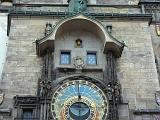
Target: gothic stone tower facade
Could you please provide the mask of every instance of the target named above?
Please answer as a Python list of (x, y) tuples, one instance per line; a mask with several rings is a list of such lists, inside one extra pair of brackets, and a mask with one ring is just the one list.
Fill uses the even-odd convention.
[(7, 30), (7, 34), (9, 38), (5, 65), (3, 70), (2, 79), (0, 79), (0, 120), (160, 120), (160, 99), (159, 86), (160, 56), (160, 1), (156, 0), (152, 1), (124, 0), (54, 0), (1, 0), (0, 13), (8, 13)]

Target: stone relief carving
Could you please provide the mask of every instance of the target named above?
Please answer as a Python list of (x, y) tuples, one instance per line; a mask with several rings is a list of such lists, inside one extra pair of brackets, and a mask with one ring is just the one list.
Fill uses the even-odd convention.
[(82, 57), (78, 56), (73, 58), (74, 59), (74, 63), (73, 64), (76, 69), (83, 69), (85, 65), (84, 60)]

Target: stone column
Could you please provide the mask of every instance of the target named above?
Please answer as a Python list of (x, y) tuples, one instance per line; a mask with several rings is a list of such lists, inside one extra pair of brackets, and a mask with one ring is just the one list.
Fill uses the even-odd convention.
[(116, 58), (113, 53), (112, 51), (108, 51), (106, 54), (106, 66), (105, 70), (106, 69), (104, 74), (105, 76), (105, 80), (110, 90), (110, 98), (109, 102), (110, 104), (110, 116), (109, 116), (111, 120), (116, 120), (120, 119), (118, 117), (118, 110), (117, 95), (117, 78), (116, 63)]
[(112, 82), (113, 83), (117, 81), (117, 77), (116, 66), (116, 59), (112, 52), (110, 51), (109, 50), (106, 54), (106, 71), (105, 75), (106, 75), (107, 82)]
[(47, 78), (45, 79), (51, 80), (53, 75), (52, 76), (53, 70), (53, 66), (54, 62), (53, 58), (54, 56), (52, 52), (48, 50), (44, 56), (43, 57), (43, 61), (42, 74), (42, 78)]
[(41, 100), (41, 107), (40, 120), (48, 120), (49, 115), (48, 112), (50, 107), (48, 106), (50, 106), (48, 100), (49, 98), (50, 100), (50, 92), (51, 94), (50, 89), (51, 81), (55, 78), (51, 77), (53, 76), (53, 69), (54, 61), (53, 59), (54, 55), (52, 51), (48, 50), (47, 50), (42, 59), (43, 61), (42, 74), (40, 84), (41, 84), (40, 87), (40, 95), (42, 99)]

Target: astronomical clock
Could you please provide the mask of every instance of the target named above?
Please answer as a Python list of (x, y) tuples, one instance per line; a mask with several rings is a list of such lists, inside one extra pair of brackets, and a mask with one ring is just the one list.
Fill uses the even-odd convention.
[(53, 93), (53, 97), (51, 103), (51, 110), (54, 120), (104, 120), (107, 118), (108, 114), (108, 99), (104, 93), (99, 87), (92, 83), (84, 80), (73, 80), (66, 82), (62, 85)]

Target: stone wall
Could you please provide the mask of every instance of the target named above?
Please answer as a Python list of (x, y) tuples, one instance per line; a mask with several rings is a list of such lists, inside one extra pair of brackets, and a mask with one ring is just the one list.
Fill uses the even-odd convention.
[(153, 24), (150, 25), (150, 30), (152, 41), (154, 52), (156, 59), (157, 68), (157, 72), (159, 72), (159, 81), (160, 79), (160, 36), (157, 35), (155, 25)]
[[(93, 13), (116, 13), (131, 14), (140, 14), (141, 12), (141, 11), (138, 6), (133, 8), (127, 7), (118, 7), (120, 8), (112, 7), (92, 7), (94, 6), (90, 7), (92, 6), (88, 7), (86, 12)], [(68, 12), (68, 8), (66, 7), (57, 7), (59, 6), (55, 7), (51, 7), (47, 6), (48, 7), (16, 7), (16, 9), (14, 10), (19, 11), (36, 11), (40, 12), (38, 11), (46, 12), (50, 11), (51, 12)]]
[[(130, 108), (154, 108), (154, 94), (158, 85), (157, 73), (155, 64), (154, 60), (153, 48), (152, 48), (150, 32), (148, 25), (148, 22), (139, 21), (135, 21), (129, 22), (103, 22), (104, 25), (110, 24), (113, 26), (113, 30), (112, 35), (120, 41), (124, 41), (128, 47), (125, 47), (124, 51), (121, 58), (117, 60), (118, 74), (118, 78), (122, 85), (123, 91), (123, 99), (126, 101), (130, 101)], [(40, 19), (36, 18), (26, 19), (17, 18), (12, 20), (12, 22), (8, 47), (7, 60), (6, 65), (4, 70), (5, 76), (3, 76), (3, 80), (1, 82), (1, 88), (7, 90), (6, 97), (12, 99), (13, 96), (19, 94), (28, 94), (35, 95), (36, 93), (37, 80), (38, 80), (41, 67), (41, 59), (36, 56), (34, 40), (39, 37), (43, 35), (44, 27), (46, 22), (51, 21), (51, 19)], [(57, 58), (59, 57), (59, 53), (56, 57)], [(51, 22), (55, 25), (54, 21)]]
[(3, 78), (0, 82), (0, 87), (5, 93), (5, 101), (3, 105), (0, 107), (8, 108), (12, 107), (13, 97), (16, 95), (36, 95), (38, 78), (40, 77), (41, 63), (41, 58), (38, 58), (36, 54), (35, 43), (34, 43), (37, 38), (43, 35), (44, 30), (46, 22), (47, 20), (47, 22), (50, 20), (46, 19), (46, 21), (42, 19), (34, 19), (30, 18), (26, 19), (22, 18), (13, 18), (11, 24), (11, 29), (9, 37), (8, 47), (6, 61), (4, 69), (4, 74)]
[[(150, 34), (150, 28), (147, 21), (109, 21), (103, 20), (103, 25), (105, 26), (109, 24), (113, 27), (112, 35), (120, 41), (124, 41), (127, 46), (124, 50), (121, 58), (117, 59), (118, 76), (118, 80), (119, 80), (122, 86), (122, 91), (123, 101), (129, 101), (129, 109), (145, 109), (156, 108), (155, 98), (154, 95), (155, 91), (159, 88), (159, 85), (156, 68), (154, 55), (152, 46), (151, 37), (154, 38)], [(58, 20), (53, 18), (35, 18), (33, 17), (27, 18), (13, 18), (11, 24), (11, 29), (9, 39), (7, 56), (6, 61), (3, 78), (0, 83), (0, 87), (5, 93), (5, 100), (1, 107), (8, 108), (13, 108), (13, 96), (18, 95), (36, 95), (37, 89), (37, 83), (40, 76), (42, 64), (41, 59), (37, 57), (35, 49), (35, 43), (34, 43), (37, 38), (41, 38), (44, 34), (44, 31), (46, 22), (50, 22), (54, 25)], [(64, 47), (63, 48), (67, 47), (72, 44), (66, 43), (66, 45), (60, 47)], [(59, 58), (59, 54), (55, 54), (55, 59)], [(96, 75), (98, 75), (102, 78), (103, 75), (100, 73)], [(58, 59), (55, 64), (59, 64)], [(151, 26), (151, 30), (155, 28)], [(62, 40), (59, 45), (61, 45), (63, 38)], [(88, 74), (94, 74), (92, 73), (85, 73)], [(93, 40), (94, 42), (97, 40)]]
[(112, 35), (120, 41), (124, 41), (126, 43), (127, 47), (126, 46), (123, 52), (122, 57), (117, 60), (118, 74), (118, 78), (122, 86), (122, 90), (123, 98), (124, 101), (129, 101), (129, 109), (143, 109), (147, 108), (147, 109), (156, 107), (155, 99), (154, 95), (157, 88), (159, 88), (159, 84), (157, 74), (154, 55), (152, 45), (151, 37), (150, 33), (150, 29), (147, 21), (129, 21), (125, 22), (107, 22), (103, 24), (110, 24), (113, 26), (113, 30)]

